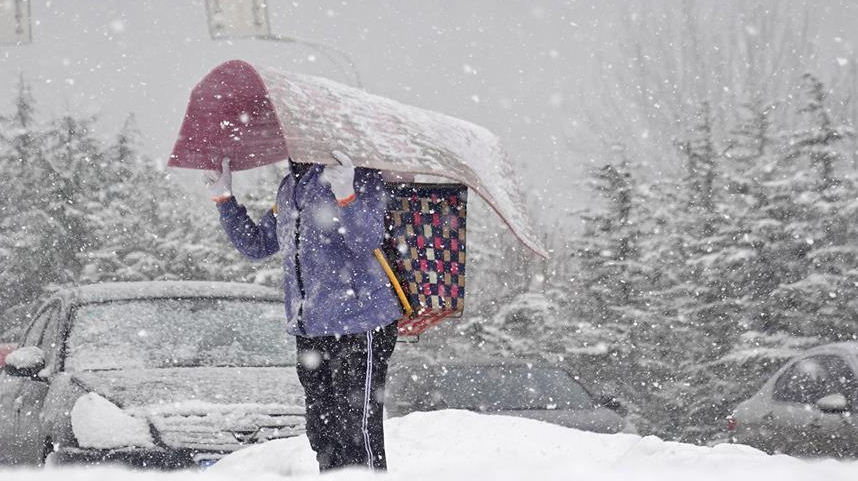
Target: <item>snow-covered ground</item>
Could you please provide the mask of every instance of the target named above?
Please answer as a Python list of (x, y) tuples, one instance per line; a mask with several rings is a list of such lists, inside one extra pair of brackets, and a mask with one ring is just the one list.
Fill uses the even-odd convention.
[[(858, 463), (829, 460), (805, 461), (785, 456), (769, 456), (748, 446), (734, 445), (700, 447), (625, 434), (609, 435), (595, 434), (521, 418), (481, 415), (469, 412), (449, 410), (429, 413), (415, 413), (405, 417), (389, 420), (386, 425), (390, 472), (383, 478), (390, 481), (449, 480), (492, 480), (545, 479), (694, 481), (724, 479), (733, 481), (852, 480), (858, 478)], [(273, 480), (286, 478), (305, 479), (317, 477), (314, 458), (306, 436), (271, 442), (242, 450), (222, 460), (207, 471), (190, 471), (169, 473), (124, 471), (117, 468), (89, 468), (0, 471), (0, 479), (20, 481), (105, 481), (119, 479), (124, 481)], [(323, 477), (334, 481), (374, 479), (375, 475), (362, 470), (334, 472)]]

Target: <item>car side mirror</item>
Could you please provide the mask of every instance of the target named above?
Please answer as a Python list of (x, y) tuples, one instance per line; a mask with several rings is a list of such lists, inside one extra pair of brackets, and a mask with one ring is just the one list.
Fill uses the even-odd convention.
[(816, 401), (815, 406), (821, 411), (827, 413), (842, 413), (848, 411), (848, 405), (846, 397), (841, 392), (823, 397)]
[(4, 369), (7, 374), (14, 377), (24, 377), (38, 379), (40, 371), (44, 369), (46, 364), (44, 352), (40, 348), (33, 346), (29, 346), (19, 348), (13, 351), (6, 356)]
[(619, 400), (614, 395), (608, 394), (601, 394), (596, 396), (595, 400), (598, 405), (606, 408), (616, 412), (621, 415), (625, 415), (625, 410)]

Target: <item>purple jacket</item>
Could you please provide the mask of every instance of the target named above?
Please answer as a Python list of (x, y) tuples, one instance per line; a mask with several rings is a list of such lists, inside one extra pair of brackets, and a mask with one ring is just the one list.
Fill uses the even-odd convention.
[(360, 333), (388, 324), (401, 317), (401, 310), (386, 276), (372, 252), (382, 244), (385, 226), (386, 196), (381, 174), (378, 170), (356, 168), (355, 176), (356, 199), (344, 207), (339, 206), (329, 186), (320, 180), (324, 166), (314, 165), (296, 183), (293, 175), (287, 174), (279, 186), (276, 202), (277, 211), (269, 210), (256, 225), (247, 215), (246, 209), (233, 198), (219, 205), (221, 223), (237, 251), (252, 259), (262, 259), (279, 251), (283, 253), (285, 309), (289, 333), (309, 337)]

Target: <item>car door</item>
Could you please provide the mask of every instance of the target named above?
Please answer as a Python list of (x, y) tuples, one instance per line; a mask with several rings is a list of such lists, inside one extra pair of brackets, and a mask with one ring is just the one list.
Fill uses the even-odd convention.
[(44, 352), (45, 360), (44, 376), (37, 379), (23, 378), (20, 394), (21, 401), (18, 419), (16, 436), (22, 443), (21, 458), (22, 464), (38, 464), (42, 462), (45, 452), (46, 434), (44, 430), (42, 411), (50, 385), (50, 381), (55, 373), (61, 348), (61, 341), (59, 335), (61, 305), (58, 301), (50, 304), (44, 312), (47, 318), (47, 322), (38, 341), (37, 346)]
[(858, 454), (858, 424), (855, 419), (858, 396), (858, 379), (848, 361), (842, 356), (832, 354), (817, 357), (825, 369), (824, 387), (817, 395), (816, 402), (823, 397), (837, 395), (842, 395), (846, 402), (844, 411), (820, 411), (819, 424), (812, 426), (815, 430), (812, 436), (819, 451), (827, 455), (842, 457), (848, 456), (852, 457)]
[(814, 396), (811, 390), (816, 388), (822, 367), (818, 359), (813, 356), (797, 360), (776, 380), (772, 395), (772, 410), (762, 419), (770, 438), (772, 451), (801, 456), (811, 456), (815, 454), (815, 443), (810, 437), (815, 431), (814, 426), (821, 422), (821, 412), (811, 406)]
[[(38, 422), (40, 409), (48, 387), (47, 382), (21, 377), (14, 377), (4, 373), (0, 377), (0, 447), (0, 462), (15, 464), (30, 463), (34, 461), (33, 454), (36, 450), (42, 450), (41, 441), (38, 447), (33, 446), (34, 434), (32, 427)], [(59, 309), (59, 303), (55, 302), (46, 305), (39, 311), (24, 336), (21, 346), (38, 346), (44, 348), (42, 342), (50, 325), (57, 326), (56, 320)], [(46, 356), (50, 357), (50, 353), (46, 352)]]
[(837, 455), (844, 436), (849, 436), (851, 419), (847, 413), (827, 413), (820, 410), (816, 404), (820, 399), (830, 395), (839, 393), (843, 385), (853, 382), (854, 376), (845, 361), (836, 354), (819, 354), (796, 360), (776, 381), (772, 396), (774, 409), (765, 421), (771, 436), (774, 451), (801, 456)]

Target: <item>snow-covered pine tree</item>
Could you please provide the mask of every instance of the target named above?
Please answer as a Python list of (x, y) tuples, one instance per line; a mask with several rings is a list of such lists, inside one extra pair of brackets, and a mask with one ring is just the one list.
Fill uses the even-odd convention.
[(48, 289), (77, 282), (83, 267), (80, 256), (94, 247), (98, 241), (90, 227), (93, 219), (103, 214), (103, 210), (89, 210), (90, 199), (97, 197), (103, 186), (102, 166), (104, 162), (102, 144), (94, 137), (92, 127), (96, 118), (77, 118), (67, 114), (51, 124), (45, 136), (45, 166), (27, 174), (34, 175), (26, 181), (34, 191), (30, 215), (40, 230), (42, 257), (45, 264), (41, 272), (43, 285)]
[(798, 111), (804, 118), (803, 127), (793, 132), (789, 139), (789, 143), (792, 147), (790, 158), (805, 157), (818, 176), (818, 182), (817, 189), (821, 191), (831, 187), (836, 181), (835, 165), (841, 156), (839, 152), (833, 147), (854, 134), (851, 128), (846, 125), (835, 125), (831, 115), (830, 109), (826, 104), (827, 93), (824, 83), (811, 73), (806, 73), (802, 79), (802, 90), (800, 94), (802, 101)]
[[(257, 280), (258, 273), (271, 271), (276, 262), (260, 265), (244, 260), (229, 244), (219, 226), (216, 209), (205, 199), (196, 199), (141, 154), (140, 137), (131, 115), (112, 145), (106, 147), (92, 132), (93, 118), (80, 119), (68, 114), (48, 124), (36, 122), (32, 96), (22, 82), (14, 114), (1, 118), (3, 135), (0, 139), (0, 166), (8, 174), (1, 179), (0, 224), (0, 310), (7, 328), (22, 324), (38, 298), (59, 287), (73, 284), (123, 280), (194, 279), (247, 281)], [(272, 276), (263, 276), (272, 284), (278, 284)]]
[(853, 303), (858, 293), (854, 273), (858, 267), (858, 248), (855, 244), (857, 219), (854, 201), (858, 188), (856, 180), (843, 166), (843, 150), (849, 148), (845, 140), (855, 134), (848, 126), (835, 122), (826, 103), (826, 89), (823, 83), (810, 73), (803, 78), (799, 109), (800, 126), (787, 136), (788, 146), (783, 162), (788, 182), (778, 186), (781, 190), (783, 227), (796, 245), (794, 257), (802, 268), (790, 279), (784, 279), (773, 294), (773, 300), (780, 308), (772, 322), (795, 335), (816, 337), (822, 341), (852, 339), (858, 334), (858, 319)]
[(113, 145), (108, 146), (97, 167), (91, 174), (98, 186), (85, 201), (85, 209), (89, 213), (88, 224), (97, 242), (89, 249), (80, 254), (83, 265), (80, 281), (86, 283), (105, 281), (149, 279), (145, 274), (133, 274), (128, 272), (125, 262), (127, 254), (141, 244), (151, 245), (145, 234), (150, 228), (151, 216), (145, 215), (155, 207), (139, 196), (138, 189), (147, 192), (158, 189), (156, 185), (134, 185), (141, 180), (139, 173), (144, 166), (138, 153), (139, 133), (136, 128), (134, 118), (131, 114), (126, 120)]
[(735, 200), (729, 193), (724, 156), (715, 138), (708, 104), (703, 102), (686, 134), (676, 142), (685, 160), (686, 175), (675, 191), (667, 194), (666, 202), (674, 208), (674, 218), (667, 223), (661, 266), (671, 281), (664, 286), (660, 296), (660, 309), (671, 322), (675, 342), (683, 348), (667, 353), (676, 364), (675, 377), (655, 393), (665, 407), (654, 411), (666, 417), (655, 422), (664, 425), (669, 418), (680, 429), (665, 433), (688, 441), (703, 442), (712, 435), (711, 428), (730, 410), (729, 401), (718, 376), (710, 366), (729, 350), (742, 331), (740, 327), (745, 304), (742, 267), (753, 252), (744, 240), (746, 230), (737, 220)]
[(718, 413), (698, 429), (703, 438), (715, 439), (722, 435), (728, 409), (751, 396), (794, 350), (797, 343), (787, 334), (771, 330), (769, 313), (775, 308), (770, 301), (772, 292), (795, 266), (791, 263), (792, 239), (784, 236), (778, 220), (772, 219), (771, 214), (777, 211), (777, 196), (772, 196), (771, 181), (780, 176), (778, 158), (781, 151), (774, 135), (771, 114), (775, 106), (758, 98), (752, 98), (740, 104), (735, 113), (734, 126), (729, 132), (721, 174), (729, 216), (727, 220), (733, 227), (732, 245), (718, 253), (715, 262), (728, 280), (730, 296), (737, 307), (731, 314), (738, 336), (731, 336), (719, 350), (719, 356), (705, 364), (709, 372), (709, 397), (720, 398)]
[(35, 101), (22, 75), (19, 80), (13, 111), (10, 115), (0, 117), (0, 170), (3, 174), (0, 178), (0, 275), (0, 312), (3, 316), (0, 322), (0, 329), (18, 327), (25, 323), (28, 313), (27, 302), (35, 297), (41, 287), (32, 282), (22, 282), (22, 278), (29, 275), (33, 267), (28, 259), (19, 257), (19, 250), (34, 243), (36, 239), (26, 217), (22, 212), (28, 210), (28, 202), (32, 192), (23, 180), (25, 171), (33, 164), (37, 164), (43, 155), (41, 135), (35, 120)]
[(650, 255), (654, 238), (658, 236), (658, 226), (653, 222), (650, 193), (640, 187), (633, 173), (635, 167), (623, 145), (615, 143), (610, 154), (617, 160), (591, 172), (590, 187), (602, 200), (598, 208), (583, 213), (584, 231), (570, 243), (575, 280), (566, 286), (567, 298), (558, 297), (560, 309), (569, 319), (568, 324), (543, 337), (550, 352), (560, 354), (572, 368), (588, 381), (623, 399), (641, 429), (649, 431), (653, 428), (641, 414), (651, 403), (650, 395), (652, 386), (659, 384), (671, 375), (672, 367), (661, 350), (674, 344), (664, 336), (671, 333), (659, 315), (655, 300), (659, 274), (657, 265), (643, 261)]
[(84, 206), (86, 198), (94, 190), (95, 182), (91, 175), (102, 156), (100, 145), (92, 135), (91, 126), (93, 119), (77, 119), (67, 115), (45, 127), (37, 125), (33, 120), (32, 102), (28, 98), (27, 90), (22, 88), (13, 122), (18, 131), (12, 143), (11, 157), (6, 156), (3, 163), (16, 169), (15, 185), (10, 187), (6, 210), (2, 219), (4, 251), (8, 253), (0, 266), (4, 283), (10, 284), (2, 293), (5, 315), (20, 318), (22, 313), (32, 310), (34, 301), (47, 292), (76, 281), (82, 268), (79, 255), (93, 246), (94, 239), (88, 227), (88, 215)]
[(242, 258), (232, 247), (221, 231), (216, 210), (207, 199), (197, 198), (172, 179), (169, 173), (158, 169), (151, 160), (141, 154), (140, 136), (132, 114), (126, 121), (115, 141), (106, 151), (100, 175), (103, 181), (100, 188), (91, 198), (88, 211), (92, 213), (92, 229), (99, 244), (85, 254), (87, 264), (82, 277), (83, 282), (179, 279), (252, 281), (261, 265)]
[(579, 271), (577, 283), (584, 288), (586, 303), (579, 302), (578, 315), (599, 326), (619, 325), (624, 333), (619, 339), (602, 339), (613, 351), (629, 355), (638, 347), (628, 336), (640, 316), (639, 310), (643, 303), (643, 290), (648, 283), (647, 268), (639, 263), (640, 221), (644, 209), (631, 170), (631, 166), (621, 146), (614, 146), (614, 153), (620, 160), (614, 164), (608, 163), (591, 174), (591, 188), (603, 199), (603, 207), (599, 210), (588, 212), (582, 216), (585, 226), (580, 242), (573, 246)]

